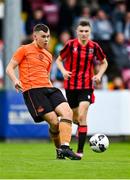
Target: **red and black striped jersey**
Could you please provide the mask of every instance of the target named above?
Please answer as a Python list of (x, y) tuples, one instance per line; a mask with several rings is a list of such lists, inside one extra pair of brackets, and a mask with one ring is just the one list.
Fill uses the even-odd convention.
[(62, 50), (61, 49), (60, 55), (62, 59), (64, 62), (65, 69), (72, 72), (71, 78), (67, 79), (69, 80), (64, 80), (64, 85), (65, 89), (93, 89), (92, 76), (93, 78), (94, 72), (94, 60), (96, 59), (100, 61), (102, 61), (106, 56), (101, 48), (96, 42), (89, 40), (86, 46), (84, 46), (79, 43), (78, 39), (72, 39), (74, 40), (69, 40)]

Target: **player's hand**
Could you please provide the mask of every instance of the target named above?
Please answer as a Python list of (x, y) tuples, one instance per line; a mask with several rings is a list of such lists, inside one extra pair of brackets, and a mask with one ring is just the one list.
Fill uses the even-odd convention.
[(14, 83), (15, 88), (17, 92), (23, 92), (22, 86), (20, 81), (18, 80), (17, 79)]
[(92, 81), (97, 84), (99, 84), (101, 81), (101, 76), (97, 74), (98, 75), (95, 75), (93, 76)]
[(73, 72), (67, 71), (65, 70), (63, 73), (64, 80), (65, 79), (69, 79), (71, 77), (72, 73)]

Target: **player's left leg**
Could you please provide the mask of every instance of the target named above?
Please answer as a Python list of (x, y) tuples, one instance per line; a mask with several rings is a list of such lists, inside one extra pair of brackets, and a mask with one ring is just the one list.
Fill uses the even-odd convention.
[(69, 145), (71, 140), (72, 130), (72, 120), (73, 114), (71, 108), (70, 108), (68, 103), (66, 102), (64, 102), (60, 104), (55, 108), (55, 112), (61, 117), (59, 125), (60, 134), (61, 146), (61, 151), (58, 151), (62, 153), (64, 157), (67, 157), (72, 160), (78, 160), (82, 159), (71, 150), (73, 149), (70, 149)]
[(90, 103), (86, 101), (83, 101), (79, 103), (78, 114), (78, 121), (79, 123), (78, 128), (77, 132), (78, 130), (78, 141), (77, 154), (82, 157), (83, 155), (84, 146), (86, 141), (87, 129), (87, 116), (89, 105)]
[(78, 129), (78, 144), (77, 153), (81, 156), (83, 156), (83, 152), (86, 139), (87, 131), (88, 131), (87, 120), (88, 122), (87, 118), (88, 110), (90, 104), (93, 103), (94, 103), (94, 97), (93, 90), (91, 89), (81, 89), (80, 91), (79, 89), (78, 96), (79, 105), (78, 110), (78, 120), (79, 124)]
[(68, 147), (71, 140), (72, 124), (72, 111), (69, 106), (67, 102), (64, 102), (62, 103), (56, 107), (55, 112), (61, 117), (60, 120), (59, 127), (60, 133), (61, 145), (68, 145)]

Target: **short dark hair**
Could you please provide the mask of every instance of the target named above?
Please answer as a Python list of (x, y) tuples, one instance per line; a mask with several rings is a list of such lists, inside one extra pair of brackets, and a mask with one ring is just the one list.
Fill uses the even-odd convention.
[(43, 24), (38, 24), (34, 26), (33, 31), (34, 32), (42, 31), (46, 33), (50, 30), (49, 29), (47, 25)]
[(91, 26), (89, 21), (85, 19), (81, 19), (78, 23), (77, 27), (78, 26), (87, 26), (91, 27)]

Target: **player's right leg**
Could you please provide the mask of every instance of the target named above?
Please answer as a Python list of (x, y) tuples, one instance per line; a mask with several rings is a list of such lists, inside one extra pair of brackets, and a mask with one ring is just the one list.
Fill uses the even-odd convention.
[(35, 88), (37, 89), (32, 89), (25, 92), (23, 94), (25, 102), (30, 113), (35, 122), (38, 123), (44, 121), (44, 120), (48, 122), (50, 126), (50, 129), (49, 129), (52, 140), (53, 140), (56, 147), (57, 148), (61, 147), (60, 146), (59, 126), (59, 122), (56, 114), (53, 110), (53, 108), (50, 103), (49, 99), (46, 97), (44, 88)]

